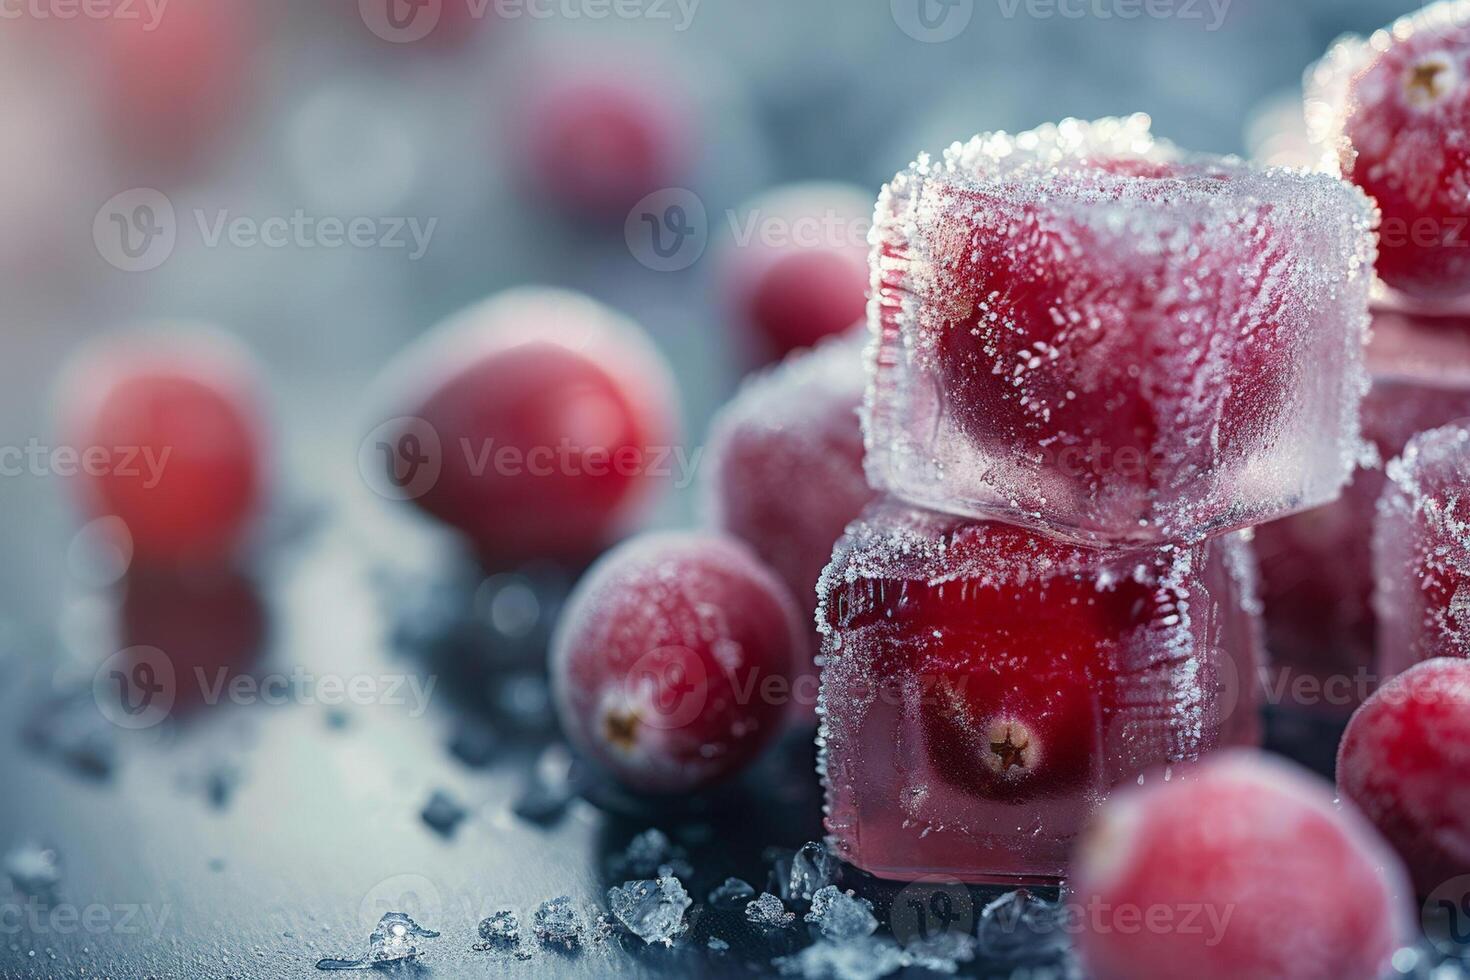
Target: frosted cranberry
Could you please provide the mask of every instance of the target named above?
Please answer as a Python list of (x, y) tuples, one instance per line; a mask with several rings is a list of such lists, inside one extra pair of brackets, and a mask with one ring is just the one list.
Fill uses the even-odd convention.
[(584, 559), (622, 532), (676, 470), (671, 441), (675, 425), (673, 386), (666, 364), (638, 326), (588, 298), (560, 291), (525, 289), (499, 295), (455, 317), (402, 358), (397, 369), (401, 418), (381, 441), (389, 456), (382, 460), (402, 483), (400, 489), (428, 513), (461, 531), (484, 557), (498, 563), (538, 557)]
[(1470, 526), (1466, 523), (1464, 489), (1470, 481), (1470, 428), (1459, 422), (1417, 435), (1388, 467), (1389, 482), (1381, 499), (1374, 531), (1375, 607), (1379, 623), (1379, 666), (1382, 676), (1391, 677), (1424, 660), (1440, 657), (1470, 657)]
[(58, 398), (62, 441), (78, 453), (77, 476), (82, 508), (88, 518), (116, 516), (128, 527), (136, 560), (145, 564), (216, 561), (235, 548), (262, 502), (266, 446), (260, 391), (253, 360), (229, 339), (201, 332), (179, 332), (113, 337), (92, 345), (77, 358), (59, 385)]
[[(1372, 526), (1386, 477), (1381, 469), (1360, 470), (1339, 501), (1256, 529), (1256, 551), (1260, 559), (1265, 620), (1274, 666), (1285, 675), (1281, 690), (1296, 693), (1295, 677), (1311, 678), (1312, 707), (1341, 713), (1356, 707), (1368, 690), (1365, 683), (1374, 655), (1376, 626), (1371, 607), (1373, 584), (1371, 536), (1363, 531)], [(1470, 415), (1470, 317), (1381, 309), (1374, 312), (1372, 339), (1366, 356), (1373, 384), (1362, 406), (1362, 431), (1385, 461), (1399, 455), (1414, 434)]]
[(1470, 206), (1465, 191), (1470, 174), (1470, 18), (1463, 4), (1442, 1), (1397, 21), (1390, 31), (1378, 31), (1370, 41), (1354, 37), (1343, 39), (1309, 75), (1315, 134), (1328, 151), (1340, 157), (1341, 172), (1375, 199), (1383, 213), (1377, 271), (1388, 284), (1417, 296), (1431, 298), (1470, 293)]
[(159, 167), (187, 167), (199, 160), (213, 142), (240, 124), (259, 30), (259, 5), (246, 3), (191, 3), (167, 6), (153, 27), (145, 30), (143, 21), (112, 17), (103, 20), (96, 63), (101, 74), (98, 89), (105, 96), (108, 122), (125, 157), (155, 173)]
[(848, 860), (882, 877), (913, 878), (938, 871), (970, 881), (1052, 881), (1065, 876), (1070, 845), (1097, 803), (1115, 786), (1135, 780), (1148, 768), (1195, 759), (1220, 746), (1257, 740), (1259, 624), (1251, 613), (1251, 556), (1238, 537), (1188, 549), (1095, 549), (1072, 546), (1014, 526), (961, 520), (884, 501), (872, 506), (841, 541), (822, 583), (824, 744), (829, 829)]
[(676, 89), (618, 68), (590, 66), (570, 59), (556, 73), (534, 88), (518, 124), (523, 167), (528, 182), (570, 213), (621, 219), (645, 195), (683, 182), (693, 156), (694, 124)]
[(1420, 893), (1427, 894), (1448, 879), (1470, 872), (1470, 810), (1466, 810), (1462, 780), (1470, 750), (1470, 662), (1445, 658), (1424, 662), (1390, 680), (1355, 713), (1344, 735), (1338, 755), (1337, 778), (1340, 793), (1356, 804), (1378, 828), (1404, 859)]
[(781, 729), (791, 695), (792, 670), (802, 643), (801, 619), (785, 587), (741, 543), (715, 535), (663, 534), (636, 539), (605, 555), (578, 585), (558, 625), (551, 652), (551, 672), (559, 719), (572, 742), (632, 789), (658, 793), (688, 792), (733, 774), (752, 761)]
[(1188, 976), (1209, 980), (1251, 977), (1260, 980), (1374, 980), (1384, 974), (1393, 951), (1411, 941), (1407, 881), (1397, 859), (1359, 813), (1335, 807), (1329, 786), (1292, 764), (1244, 751), (1226, 754), (1122, 794), (1104, 806), (1079, 848), (1072, 896), (1082, 923), (1079, 945), (1090, 976), (1103, 980), (1147, 980)]
[(735, 319), (753, 332), (759, 352), (778, 357), (844, 331), (865, 317), (868, 278), (866, 235), (873, 211), (872, 196), (858, 187), (839, 184), (813, 183), (793, 185), (756, 198), (737, 210), (736, 239), (723, 254), (721, 274)]
[(858, 414), (867, 378), (861, 355), (868, 334), (862, 330), (831, 340), (809, 352), (794, 354), (778, 367), (745, 383), (737, 397), (721, 411), (710, 428), (703, 492), (711, 523), (750, 545), (757, 555), (781, 577), (803, 610), (814, 608), (816, 583), (844, 529), (874, 497), (863, 472), (863, 446)]
[(1018, 523), (1085, 541), (1117, 543), (1187, 540), (1259, 522), (1335, 498), (1349, 476), (1359, 446), (1355, 408), (1361, 396), (1372, 213), (1362, 193), (1321, 175), (1258, 170), (1232, 159), (1184, 156), (1150, 138), (1144, 120), (1106, 120), (1092, 124), (1069, 122), (1018, 138), (995, 133), (952, 148), (941, 165), (923, 159), (890, 183), (880, 200), (875, 253), (880, 349), (869, 432), (870, 469), (882, 488), (936, 509)]

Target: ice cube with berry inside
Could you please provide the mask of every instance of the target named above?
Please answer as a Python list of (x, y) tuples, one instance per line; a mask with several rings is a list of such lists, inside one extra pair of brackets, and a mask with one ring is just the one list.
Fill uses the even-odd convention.
[(1065, 874), (1071, 841), (1114, 786), (1153, 777), (1171, 764), (1192, 760), (1224, 744), (1251, 744), (1259, 739), (1257, 669), (1261, 647), (1252, 555), (1240, 536), (1228, 536), (1197, 546), (1107, 549), (1069, 544), (1017, 527), (927, 512), (890, 499), (875, 504), (848, 530), (822, 580), (819, 623), (824, 632), (820, 736), (827, 828), (842, 858), (880, 877), (906, 879), (941, 873), (977, 883), (1050, 883)]
[(927, 507), (1025, 525), (1088, 542), (1143, 543), (1199, 539), (1324, 503), (1338, 495), (1363, 452), (1356, 413), (1367, 384), (1363, 363), (1376, 214), (1361, 191), (1324, 175), (1255, 168), (1236, 159), (1186, 155), (1150, 135), (1146, 116), (1087, 123), (1071, 120), (1021, 135), (991, 134), (952, 146), (938, 162), (923, 156), (882, 191), (874, 225), (869, 323), (877, 338), (867, 410), (867, 467), (874, 485)]
[(1375, 610), (1379, 621), (1379, 672), (1387, 679), (1422, 661), (1439, 657), (1470, 657), (1470, 428), (1462, 421), (1423, 433), (1411, 440), (1402, 455), (1388, 466), (1389, 483), (1381, 499), (1374, 532)]
[[(1381, 466), (1360, 470), (1339, 501), (1255, 529), (1255, 549), (1260, 562), (1265, 626), (1278, 686), (1296, 707), (1336, 714), (1352, 711), (1371, 691), (1376, 626), (1372, 612), (1373, 583), (1371, 530), (1386, 477)], [(1470, 416), (1470, 315), (1431, 314), (1384, 308), (1375, 310), (1367, 360), (1372, 386), (1362, 405), (1362, 432), (1383, 461), (1397, 457), (1415, 434)]]

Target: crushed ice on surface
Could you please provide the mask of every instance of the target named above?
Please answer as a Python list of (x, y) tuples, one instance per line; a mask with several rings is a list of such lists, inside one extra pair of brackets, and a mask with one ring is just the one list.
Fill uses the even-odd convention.
[(648, 879), (661, 875), (660, 869), (667, 867), (675, 877), (688, 878), (693, 874), (685, 851), (670, 840), (666, 834), (654, 827), (635, 836), (622, 853), (612, 863), (613, 875), (631, 878)]
[(711, 891), (707, 897), (708, 904), (717, 911), (731, 912), (743, 909), (756, 897), (756, 891), (750, 884), (741, 879), (731, 877), (725, 880), (722, 884)]
[(492, 727), (480, 720), (468, 719), (461, 722), (456, 728), (448, 746), (450, 753), (467, 767), (474, 769), (484, 768), (491, 762), (498, 747), (498, 736)]
[(62, 864), (59, 852), (54, 848), (32, 841), (20, 843), (5, 855), (3, 864), (4, 872), (15, 889), (23, 894), (42, 899), (54, 898), (62, 878)]
[(543, 750), (527, 778), (522, 793), (511, 807), (516, 816), (533, 823), (548, 825), (559, 820), (578, 791), (572, 776), (572, 758), (564, 745), (554, 744)]
[(708, 949), (713, 952), (720, 953), (727, 952), (730, 948), (729, 943), (718, 937), (711, 936), (708, 940), (707, 945)]
[(808, 842), (801, 847), (792, 858), (781, 897), (788, 901), (810, 901), (817, 891), (833, 883), (839, 868), (837, 860), (821, 842)]
[(877, 980), (904, 968), (908, 963), (902, 950), (890, 939), (870, 936), (851, 941), (837, 942), (825, 939), (792, 955), (778, 958), (772, 962), (783, 976), (801, 977), (805, 980)]
[(767, 892), (747, 904), (745, 915), (749, 922), (766, 928), (779, 929), (790, 927), (795, 920), (795, 914), (788, 911), (779, 897)]
[(1036, 897), (1026, 889), (1019, 889), (1002, 895), (985, 906), (980, 913), (978, 929), (979, 952), (987, 958), (1010, 962), (1051, 958), (1063, 952), (1069, 944), (1064, 926), (1065, 906)]
[(481, 921), (477, 930), (481, 940), (472, 946), (473, 951), (484, 952), (513, 953), (518, 960), (529, 960), (532, 952), (523, 945), (517, 913), (510, 909), (501, 909)]
[(420, 952), (416, 939), (437, 938), (440, 933), (419, 926), (412, 918), (401, 912), (391, 912), (385, 914), (373, 929), (368, 941), (368, 947), (363, 957), (355, 960), (325, 958), (317, 962), (316, 968), (325, 971), (354, 970), (368, 969), (381, 964), (399, 963), (416, 959)]
[(821, 888), (813, 895), (811, 909), (805, 916), (805, 921), (816, 926), (827, 939), (841, 942), (871, 935), (876, 931), (878, 925), (871, 902), (857, 896), (850, 890), (843, 892), (834, 885), (828, 885)]
[(656, 880), (627, 881), (620, 887), (610, 888), (607, 894), (608, 907), (619, 922), (631, 933), (649, 944), (659, 943), (671, 947), (675, 938), (685, 931), (684, 914), (693, 902), (677, 877), (667, 874), (661, 874)]
[(586, 928), (582, 913), (568, 896), (560, 896), (543, 902), (534, 913), (533, 929), (536, 936), (543, 944), (559, 946), (571, 950), (581, 944)]
[(435, 790), (421, 813), (421, 818), (427, 826), (442, 836), (449, 837), (467, 815), (467, 811), (458, 801), (443, 790)]
[(966, 933), (946, 931), (927, 938), (913, 941), (903, 948), (905, 964), (938, 973), (955, 974), (960, 964), (969, 962), (975, 958), (977, 944), (975, 938)]

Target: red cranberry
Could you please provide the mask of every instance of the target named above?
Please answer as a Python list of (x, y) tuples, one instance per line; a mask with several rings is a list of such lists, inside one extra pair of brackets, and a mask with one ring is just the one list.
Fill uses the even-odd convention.
[(1413, 932), (1408, 913), (1409, 886), (1398, 860), (1357, 812), (1336, 807), (1328, 786), (1295, 765), (1241, 750), (1217, 757), (1189, 770), (1124, 793), (1105, 804), (1078, 850), (1073, 896), (1083, 925), (1078, 943), (1090, 975), (1102, 980), (1147, 980), (1187, 976), (1210, 980), (1250, 977), (1260, 980), (1378, 980), (1394, 951), (1411, 940)]
[(83, 509), (88, 517), (116, 516), (127, 526), (136, 560), (144, 564), (214, 562), (231, 552), (261, 504), (266, 448), (262, 406), (255, 367), (249, 356), (229, 339), (200, 332), (115, 337), (94, 344), (77, 359), (59, 385), (60, 425), (65, 446), (76, 451)]
[(1368, 816), (1403, 858), (1421, 894), (1428, 894), (1450, 877), (1470, 873), (1470, 814), (1460, 787), (1470, 749), (1470, 661), (1444, 658), (1424, 662), (1393, 678), (1363, 704), (1348, 725), (1339, 751), (1337, 773), (1339, 793), (1353, 802)]
[(528, 289), (500, 295), (457, 316), (403, 359), (399, 372), (409, 408), (376, 445), (367, 446), (367, 465), (388, 467), (398, 488), (428, 513), (463, 532), (484, 557), (496, 563), (536, 558), (577, 559), (588, 557), (626, 528), (659, 485), (675, 475), (673, 388), (667, 365), (637, 326), (594, 301), (573, 293)]
[(867, 379), (861, 356), (868, 334), (863, 330), (827, 342), (813, 351), (793, 355), (780, 366), (746, 383), (737, 398), (722, 410), (711, 426), (704, 491), (709, 517), (716, 526), (749, 544), (758, 556), (782, 578), (803, 611), (814, 608), (817, 581), (844, 529), (874, 497), (863, 472), (863, 445), (858, 413)]
[(1377, 271), (1388, 284), (1418, 297), (1435, 298), (1470, 293), (1470, 206), (1464, 191), (1470, 175), (1470, 19), (1463, 3), (1435, 3), (1375, 34), (1372, 40), (1344, 38), (1312, 73), (1312, 106), (1320, 117), (1316, 135), (1339, 155), (1342, 173), (1374, 197), (1383, 213)]
[(1010, 525), (955, 519), (883, 500), (850, 527), (823, 578), (823, 719), (829, 828), (849, 860), (882, 877), (911, 878), (939, 871), (972, 881), (1054, 880), (1064, 876), (1070, 845), (1101, 797), (1152, 767), (1191, 760), (1222, 745), (1247, 743), (1257, 739), (1255, 673), (1260, 651), (1259, 625), (1250, 610), (1250, 551), (1238, 537), (1192, 548), (1118, 550), (1075, 547)]
[(579, 54), (563, 53), (559, 71), (535, 87), (517, 127), (526, 179), (548, 198), (572, 214), (622, 218), (644, 195), (679, 184), (686, 177), (694, 152), (694, 123), (677, 87), (618, 68), (586, 62)]
[(856, 187), (839, 184), (797, 184), (756, 198), (740, 209), (735, 229), (736, 239), (723, 255), (722, 276), (735, 319), (755, 331), (761, 351), (777, 357), (844, 331), (864, 318), (869, 277), (866, 238), (873, 211), (872, 195)]
[(752, 761), (780, 730), (790, 698), (793, 666), (803, 642), (802, 620), (783, 584), (740, 543), (719, 536), (661, 533), (626, 543), (602, 558), (577, 587), (558, 625), (551, 652), (551, 671), (559, 719), (572, 742), (632, 789), (660, 793), (688, 792), (730, 776)]

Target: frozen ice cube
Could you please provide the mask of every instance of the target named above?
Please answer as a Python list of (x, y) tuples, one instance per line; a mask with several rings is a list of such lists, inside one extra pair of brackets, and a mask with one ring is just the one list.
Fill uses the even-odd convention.
[(1259, 739), (1257, 667), (1262, 652), (1248, 543), (1234, 535), (1191, 547), (1119, 549), (1076, 546), (1017, 527), (938, 514), (888, 500), (870, 508), (845, 536), (823, 578), (818, 621), (825, 633), (819, 755), (827, 797), (827, 825), (842, 858), (885, 878), (945, 872), (968, 882), (1063, 877), (1073, 841), (1108, 791), (1153, 770), (1198, 758), (1221, 745), (1248, 744)]
[(438, 937), (440, 933), (422, 927), (406, 914), (399, 912), (388, 912), (381, 918), (370, 934), (367, 949), (360, 959), (345, 959), (327, 958), (319, 960), (316, 964), (317, 969), (326, 971), (359, 970), (381, 965), (400, 963), (415, 960), (420, 953), (417, 940)]
[(737, 878), (727, 878), (722, 884), (710, 892), (707, 898), (709, 905), (717, 911), (735, 911), (745, 908), (756, 896), (756, 891), (749, 883)]
[(816, 891), (833, 883), (839, 868), (838, 862), (823, 843), (809, 841), (799, 849), (791, 860), (786, 885), (782, 897), (787, 900), (810, 901)]
[(657, 880), (629, 881), (608, 890), (608, 908), (627, 930), (650, 944), (659, 943), (668, 946), (685, 930), (684, 914), (693, 902), (677, 877), (662, 874)]
[(979, 949), (986, 958), (1007, 962), (1020, 962), (1054, 958), (1065, 951), (1068, 942), (1064, 906), (1038, 898), (1025, 888), (1006, 893), (982, 908), (978, 929)]
[(673, 843), (660, 829), (652, 828), (639, 834), (632, 839), (623, 852), (613, 863), (613, 872), (617, 875), (647, 879), (659, 876), (661, 868), (668, 867), (676, 877), (688, 878), (692, 873), (685, 851)]
[(883, 190), (872, 235), (874, 371), (866, 403), (867, 470), (874, 485), (925, 507), (1015, 523), (1086, 542), (1194, 541), (1328, 502), (1340, 493), (1363, 454), (1357, 410), (1367, 385), (1363, 356), (1375, 246), (1375, 210), (1362, 191), (1327, 175), (1253, 167), (1237, 159), (1186, 155), (1151, 137), (1147, 116), (1087, 123), (1073, 120), (1020, 135), (988, 134), (949, 148), (941, 162), (922, 157)]
[(1380, 621), (1380, 672), (1388, 678), (1422, 661), (1437, 657), (1470, 657), (1470, 427), (1457, 423), (1420, 434), (1410, 441), (1403, 454), (1388, 465), (1389, 483), (1380, 501), (1374, 540), (1376, 581), (1375, 607)]
[(421, 816), (425, 824), (442, 836), (450, 836), (468, 813), (455, 799), (443, 790), (436, 790), (422, 811)]
[(768, 892), (762, 894), (755, 900), (748, 903), (746, 907), (746, 917), (749, 922), (768, 928), (788, 928), (795, 920), (795, 915), (787, 910), (779, 897)]
[(893, 973), (909, 965), (901, 949), (890, 939), (869, 936), (842, 942), (823, 939), (794, 955), (777, 958), (774, 963), (782, 975), (800, 977), (806, 980), (875, 980)]
[(477, 769), (487, 766), (492, 760), (498, 746), (498, 738), (493, 728), (484, 722), (473, 720), (465, 720), (458, 725), (451, 740), (449, 747), (450, 752), (466, 766)]
[(4, 871), (14, 888), (25, 895), (45, 899), (53, 898), (62, 880), (62, 861), (59, 853), (55, 848), (32, 841), (27, 841), (16, 846), (6, 853), (4, 860)]
[(870, 935), (876, 931), (878, 923), (873, 913), (872, 903), (855, 895), (851, 890), (843, 892), (834, 885), (826, 885), (813, 894), (811, 909), (805, 916), (805, 921), (816, 925), (826, 938), (839, 942)]
[(534, 913), (534, 933), (542, 943), (571, 949), (580, 945), (586, 928), (582, 913), (568, 896), (560, 896), (543, 902)]
[(510, 909), (501, 909), (481, 921), (478, 927), (478, 934), (489, 947), (504, 949), (518, 945), (520, 941), (520, 929), (518, 917), (515, 911)]

